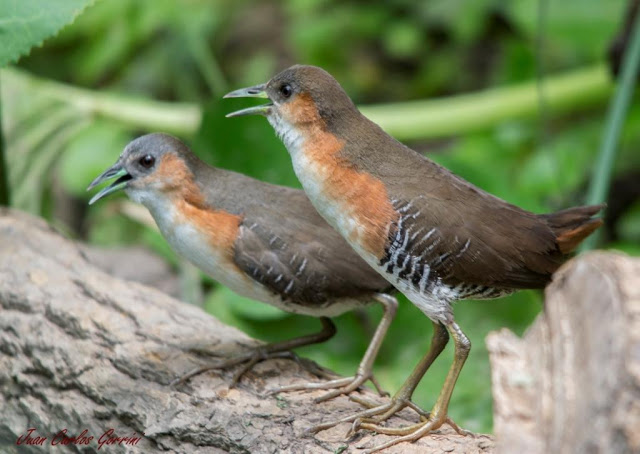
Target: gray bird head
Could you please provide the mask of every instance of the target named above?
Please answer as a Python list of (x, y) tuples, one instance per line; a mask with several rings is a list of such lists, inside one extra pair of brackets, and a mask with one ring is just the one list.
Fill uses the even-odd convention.
[(165, 190), (178, 183), (176, 179), (180, 179), (180, 170), (175, 167), (185, 168), (176, 164), (180, 162), (186, 164), (192, 155), (186, 146), (176, 138), (165, 134), (154, 133), (137, 138), (127, 145), (115, 164), (106, 170), (93, 181), (86, 190), (90, 190), (105, 181), (116, 179), (111, 184), (100, 191), (90, 200), (89, 204), (93, 204), (100, 199), (123, 188), (131, 198), (139, 202), (144, 202), (139, 198), (146, 192)]

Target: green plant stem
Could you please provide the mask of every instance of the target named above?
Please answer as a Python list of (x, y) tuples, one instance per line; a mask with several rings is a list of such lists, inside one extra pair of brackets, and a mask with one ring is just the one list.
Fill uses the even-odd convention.
[(546, 94), (544, 88), (544, 83), (546, 71), (545, 58), (545, 36), (548, 20), (548, 0), (538, 0), (536, 43), (536, 83), (538, 99), (539, 129), (539, 146), (545, 145), (549, 137), (549, 124), (546, 112)]
[[(485, 90), (480, 92), (439, 99), (362, 107), (362, 112), (399, 140), (410, 140), (451, 136), (489, 128), (507, 120), (522, 118), (533, 118), (539, 115), (540, 105), (538, 95), (537, 80), (513, 86)], [(586, 107), (600, 104), (611, 94), (612, 86), (606, 68), (599, 65), (593, 67), (551, 77), (547, 76), (541, 88), (545, 95), (545, 115), (556, 115), (574, 112)]]
[(0, 206), (9, 206), (10, 202), (10, 196), (8, 180), (8, 172), (6, 164), (5, 154), (6, 150), (4, 139), (3, 127), (2, 118), (2, 105), (0, 101)]
[[(412, 140), (451, 136), (489, 128), (506, 120), (518, 118), (532, 118), (539, 114), (536, 80), (509, 87), (496, 88), (474, 93), (439, 99), (366, 106), (361, 107), (363, 113), (399, 140)], [(34, 91), (72, 105), (85, 112), (118, 120), (138, 129), (167, 131), (180, 135), (193, 135), (199, 127), (201, 112), (199, 106), (193, 104), (161, 102), (89, 90), (39, 78), (13, 68), (2, 70), (2, 75), (9, 81), (29, 83)], [(547, 113), (556, 115), (568, 113), (602, 103), (611, 94), (612, 86), (604, 64), (547, 78), (544, 83)]]
[(33, 93), (38, 93), (38, 97), (47, 97), (67, 104), (88, 115), (98, 115), (121, 122), (131, 127), (151, 131), (163, 131), (178, 134), (190, 135), (195, 133), (199, 127), (201, 115), (201, 109), (196, 104), (164, 102), (101, 91), (96, 91), (77, 87), (34, 76), (26, 72), (13, 68), (5, 68), (0, 73), (7, 85), (20, 84)]
[[(636, 81), (640, 70), (640, 13), (636, 16), (629, 44), (624, 53), (622, 64), (617, 86), (608, 111), (599, 154), (594, 170), (587, 197), (587, 204), (597, 204), (602, 203), (606, 200), (608, 193), (619, 142), (622, 130), (629, 106), (632, 100)], [(592, 249), (597, 243), (600, 232), (596, 232), (583, 243), (581, 250)]]

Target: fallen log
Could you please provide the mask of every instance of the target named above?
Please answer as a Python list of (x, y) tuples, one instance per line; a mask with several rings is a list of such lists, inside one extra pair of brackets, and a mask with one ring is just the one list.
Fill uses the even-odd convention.
[[(51, 444), (62, 445), (71, 452), (111, 452), (145, 453), (163, 451), (179, 453), (314, 453), (357, 452), (357, 446), (371, 447), (388, 440), (387, 436), (365, 433), (346, 441), (347, 423), (310, 437), (303, 434), (308, 427), (359, 411), (362, 407), (343, 396), (319, 405), (312, 402), (322, 391), (263, 396), (266, 388), (319, 379), (291, 359), (268, 360), (256, 366), (234, 390), (227, 387), (234, 371), (210, 373), (193, 378), (188, 385), (175, 389), (167, 385), (179, 375), (215, 359), (193, 351), (205, 348), (213, 355), (228, 357), (258, 343), (237, 330), (226, 326), (196, 307), (180, 302), (151, 287), (115, 278), (92, 266), (79, 245), (59, 235), (40, 220), (19, 212), (4, 210), (0, 212), (0, 444), (15, 452), (39, 452), (58, 451)], [(462, 437), (448, 427), (431, 436), (386, 450), (390, 453), (493, 453), (493, 440), (490, 436)], [(416, 423), (417, 414), (405, 410), (393, 425)], [(365, 389), (359, 395), (374, 401), (383, 399)]]
[[(344, 396), (319, 405), (311, 401), (322, 392), (294, 393), (265, 397), (266, 388), (317, 379), (303, 361), (284, 359), (264, 361), (244, 377), (237, 389), (227, 389), (233, 371), (210, 373), (195, 378), (186, 386), (174, 390), (167, 384), (182, 373), (216, 358), (230, 356), (258, 343), (195, 307), (178, 301), (148, 286), (115, 278), (91, 265), (82, 246), (61, 237), (42, 221), (19, 212), (3, 210), (0, 214), (0, 444), (11, 452), (49, 452), (54, 442), (74, 452), (114, 452), (142, 452), (167, 451), (181, 453), (217, 452), (288, 453), (356, 452), (359, 446), (372, 447), (388, 438), (367, 433), (345, 440), (348, 423), (310, 437), (303, 434), (306, 428), (362, 409)], [(490, 436), (461, 437), (447, 427), (414, 443), (388, 448), (387, 453), (450, 452), (455, 453), (640, 452), (640, 261), (617, 254), (592, 252), (570, 262), (559, 271), (546, 291), (545, 310), (521, 340), (506, 329), (490, 335), (487, 340), (491, 355), (495, 429), (498, 447)], [(416, 414), (404, 410), (393, 425), (416, 423)], [(383, 400), (365, 389), (359, 395), (372, 400)], [(206, 348), (211, 357), (195, 352)]]

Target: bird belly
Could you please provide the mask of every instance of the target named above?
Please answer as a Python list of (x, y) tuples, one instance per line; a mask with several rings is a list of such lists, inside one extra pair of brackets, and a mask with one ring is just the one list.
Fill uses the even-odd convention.
[(422, 291), (408, 280), (399, 278), (396, 274), (389, 274), (384, 267), (380, 265), (380, 256), (372, 251), (363, 240), (367, 235), (365, 223), (359, 221), (357, 214), (346, 202), (330, 196), (324, 185), (326, 172), (302, 154), (293, 161), (295, 170), (308, 196), (317, 210), (348, 242), (353, 249), (371, 266), (380, 273), (383, 277), (408, 298), (429, 318), (434, 321), (447, 322), (452, 320), (452, 314), (451, 303), (457, 299), (457, 293), (455, 289), (437, 281), (431, 282)]
[(364, 225), (360, 224), (355, 214), (345, 201), (339, 199), (331, 196), (327, 188), (329, 184), (330, 170), (325, 168), (303, 154), (302, 154), (294, 160), (294, 171), (302, 183), (307, 195), (318, 212), (327, 220), (329, 224), (343, 236), (347, 238), (360, 239), (364, 232)]
[(307, 195), (316, 209), (327, 222), (342, 235), (359, 254), (378, 259), (383, 256), (389, 228), (396, 215), (381, 182), (370, 176), (343, 166), (336, 157), (330, 155), (330, 150), (307, 149), (291, 152), (294, 170), (302, 184)]
[[(247, 275), (235, 265), (230, 254), (229, 242), (220, 237), (218, 241), (212, 241), (211, 229), (216, 227), (216, 219), (209, 219), (212, 225), (203, 230), (201, 223), (192, 221), (198, 217), (189, 215), (182, 210), (176, 209), (177, 204), (162, 202), (159, 197), (153, 197), (154, 203), (144, 203), (149, 209), (164, 237), (175, 252), (193, 264), (216, 281), (242, 296), (271, 305), (287, 312), (313, 316), (334, 316), (363, 305), (370, 302), (351, 298), (344, 298), (333, 301), (323, 306), (309, 306), (284, 299)], [(217, 225), (223, 224), (223, 220), (219, 218)]]
[[(443, 283), (433, 283), (430, 287), (424, 291), (415, 288), (410, 281), (385, 276), (390, 282), (425, 314), (430, 320), (447, 323), (453, 320), (453, 316), (451, 304), (458, 298), (455, 290)], [(383, 273), (382, 268), (378, 266), (377, 269)]]
[[(145, 203), (164, 237), (175, 252), (193, 264), (216, 281), (243, 296), (272, 304), (279, 300), (275, 295), (259, 283), (251, 279), (234, 264), (231, 257), (230, 238), (225, 238), (223, 231), (229, 229), (229, 220), (223, 220), (221, 216), (204, 219), (180, 208), (180, 204), (162, 201), (160, 197), (155, 197), (153, 203)], [(203, 222), (208, 222), (204, 229)], [(216, 230), (221, 234), (216, 236)]]
[(267, 118), (285, 145), (291, 156), (294, 170), (312, 204), (325, 220), (344, 237), (355, 248), (362, 249), (364, 253), (382, 256), (388, 233), (388, 229), (396, 215), (382, 182), (367, 174), (359, 172), (351, 167), (340, 157), (340, 153), (345, 145), (343, 141), (323, 127), (321, 121), (309, 122), (302, 126), (294, 126), (281, 116), (272, 115)]
[(175, 229), (172, 240), (167, 236), (168, 241), (177, 252), (221, 284), (227, 287), (239, 295), (271, 305), (287, 312), (312, 316), (334, 316), (363, 305), (363, 301), (345, 299), (334, 301), (325, 306), (309, 306), (285, 299), (280, 296), (246, 274), (240, 269), (222, 253), (209, 245), (197, 228), (188, 224), (182, 224)]
[(332, 302), (327, 306), (308, 306), (288, 300), (283, 300), (280, 296), (268, 289), (259, 282), (248, 276), (242, 271), (222, 253), (209, 245), (195, 226), (188, 224), (183, 224), (176, 227), (171, 237), (167, 237), (167, 239), (176, 252), (187, 259), (218, 282), (242, 296), (271, 305), (287, 312), (313, 316), (334, 316), (364, 304), (360, 301), (346, 299)]

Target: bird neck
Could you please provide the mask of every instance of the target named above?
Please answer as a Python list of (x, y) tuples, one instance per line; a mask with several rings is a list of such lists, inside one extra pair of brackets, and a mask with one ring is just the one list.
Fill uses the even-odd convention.
[(216, 182), (217, 169), (212, 168), (200, 160), (194, 155), (186, 157), (170, 153), (162, 157), (155, 172), (151, 177), (132, 184), (126, 191), (131, 199), (144, 205), (150, 212), (160, 227), (168, 222), (173, 222), (172, 214), (177, 206), (187, 206), (199, 210), (212, 210), (216, 209), (205, 196), (199, 184), (197, 183), (198, 179), (209, 182)]
[[(218, 172), (202, 163), (202, 168), (194, 169), (198, 178), (194, 174), (186, 165), (182, 167), (175, 162), (170, 166), (173, 170), (172, 179), (165, 179), (164, 184), (161, 188), (147, 188), (134, 194), (132, 198), (140, 202), (148, 209), (163, 235), (177, 252), (195, 262), (201, 267), (208, 270), (207, 265), (211, 260), (203, 256), (200, 261), (199, 257), (213, 251), (221, 257), (229, 258), (242, 217), (219, 207), (217, 201), (205, 194), (197, 181), (204, 178), (202, 181), (213, 183)], [(210, 170), (203, 174), (202, 170)]]
[(314, 121), (296, 125), (285, 131), (282, 137), (292, 158), (294, 170), (316, 210), (348, 241), (365, 260), (376, 262), (383, 253), (389, 227), (395, 215), (385, 188), (381, 181), (364, 172), (360, 172), (352, 161), (346, 158), (345, 151), (346, 141), (329, 128), (325, 121)]

